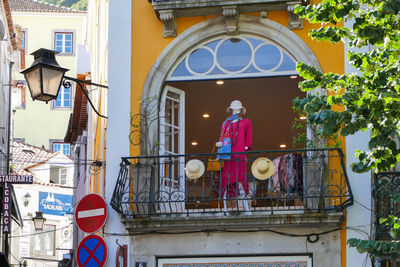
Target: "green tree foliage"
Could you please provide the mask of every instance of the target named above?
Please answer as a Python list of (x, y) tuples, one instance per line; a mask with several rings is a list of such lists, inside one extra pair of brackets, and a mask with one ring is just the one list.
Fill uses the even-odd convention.
[(82, 10), (86, 11), (87, 9), (88, 0), (40, 0), (42, 1), (51, 4), (56, 4), (62, 6), (73, 8), (78, 10)]
[(88, 0), (81, 0), (77, 2), (71, 6), (74, 9), (78, 10), (82, 10), (86, 11), (87, 10)]
[[(400, 9), (400, 0), (386, 0), (382, 1), (366, 0), (324, 0), (319, 4), (297, 7), (296, 12), (312, 23), (321, 23), (322, 27), (311, 31), (310, 35), (318, 41), (328, 41), (332, 43), (345, 42), (353, 52), (349, 52), (348, 61), (359, 73), (338, 74), (334, 73), (322, 73), (315, 68), (302, 63), (298, 64), (297, 69), (301, 76), (305, 79), (300, 85), (303, 90), (310, 91), (319, 88), (331, 93), (326, 99), (326, 104), (318, 106), (314, 104), (323, 101), (323, 96), (315, 96), (319, 99), (311, 98), (303, 104), (304, 112), (315, 116), (317, 124), (322, 124), (321, 131), (325, 134), (332, 134), (338, 132), (344, 136), (352, 135), (360, 130), (366, 131), (368, 127), (371, 131), (371, 138), (368, 144), (369, 150), (357, 152), (358, 163), (351, 165), (354, 172), (362, 172), (374, 169), (379, 171), (388, 169), (400, 160), (400, 150), (397, 144), (400, 132), (400, 101), (399, 97), (400, 89), (400, 68), (399, 64), (400, 48), (400, 22), (398, 17)], [(334, 111), (324, 107), (329, 105), (340, 105), (345, 107), (346, 111)], [(350, 23), (350, 27), (342, 27), (337, 24), (344, 21)], [(357, 49), (369, 47), (365, 53)]]
[[(358, 73), (339, 74), (335, 73), (322, 73), (314, 67), (299, 62), (297, 69), (304, 80), (300, 85), (303, 91), (310, 91), (318, 88), (327, 94), (323, 96), (315, 95), (294, 101), (294, 105), (311, 118), (312, 122), (319, 125), (321, 135), (329, 135), (338, 133), (345, 137), (360, 131), (370, 129), (371, 137), (368, 143), (368, 150), (357, 150), (356, 155), (358, 162), (352, 165), (352, 170), (359, 173), (371, 170), (382, 171), (387, 170), (400, 160), (400, 149), (398, 144), (400, 132), (400, 101), (399, 97), (400, 89), (400, 22), (399, 18), (400, 6), (400, 0), (323, 0), (318, 4), (296, 7), (296, 12), (311, 23), (319, 23), (321, 27), (310, 32), (311, 37), (319, 41), (328, 41), (332, 43), (344, 42), (349, 48), (348, 60)], [(349, 239), (348, 244), (352, 247), (356, 247), (360, 253), (368, 252), (372, 257), (385, 255), (389, 255), (395, 258), (400, 258), (400, 219), (396, 216), (391, 216), (380, 221), (391, 228), (392, 241), (377, 241), (371, 240)], [(335, 111), (330, 108), (335, 105), (345, 107), (345, 111)], [(399, 201), (400, 197), (396, 196), (393, 200)]]

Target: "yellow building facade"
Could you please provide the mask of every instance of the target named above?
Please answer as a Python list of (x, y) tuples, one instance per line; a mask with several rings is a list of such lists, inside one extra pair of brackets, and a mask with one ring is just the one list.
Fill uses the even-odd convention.
[(86, 53), (83, 46), (84, 38), (82, 30), (86, 22), (86, 13), (70, 9), (33, 1), (11, 2), (12, 14), (20, 41), (19, 55), (13, 76), (17, 86), (13, 90), (14, 122), (14, 132), (13, 137), (30, 144), (44, 147), (52, 151), (63, 150), (65, 154), (70, 155), (70, 146), (63, 141), (72, 109), (73, 98), (75, 88), (61, 88), (58, 101), (46, 103), (32, 101), (28, 88), (24, 83), (23, 75), (18, 73), (32, 64), (34, 58), (30, 54), (40, 48), (44, 48), (59, 51), (57, 58), (60, 65), (70, 70), (65, 75), (76, 78), (78, 68), (83, 73), (90, 70), (89, 62), (80, 61), (76, 59)]
[[(298, 87), (299, 79), (295, 63), (302, 61), (325, 72), (346, 73), (345, 48), (343, 44), (332, 44), (313, 41), (308, 35), (310, 30), (317, 27), (299, 19), (292, 11), (297, 2), (253, 1), (133, 1), (129, 3), (108, 3), (108, 78), (106, 143), (99, 132), (94, 141), (97, 150), (104, 145), (107, 157), (105, 181), (100, 176), (97, 184), (105, 183), (104, 197), (111, 206), (104, 233), (109, 246), (109, 262), (119, 261), (131, 266), (181, 266), (213, 264), (242, 264), (269, 266), (348, 266), (360, 259), (356, 251), (346, 248), (346, 241), (352, 234), (347, 231), (347, 208), (352, 205), (353, 198), (345, 164), (346, 139), (340, 149), (312, 151), (295, 148), (291, 139), (297, 135), (290, 126), (299, 115), (292, 112), (292, 98), (306, 96)], [(226, 112), (233, 100), (240, 100), (248, 112), (241, 117), (250, 119), (252, 124), (252, 141), (236, 156), (237, 165), (230, 159), (218, 171), (207, 169), (208, 161), (217, 157), (212, 148), (227, 132), (221, 132), (221, 126), (228, 116)], [(299, 187), (282, 184), (280, 176), (288, 174), (275, 159), (286, 161), (289, 157), (300, 158), (301, 166), (294, 173), (294, 184), (300, 183)], [(266, 158), (273, 161), (276, 176), (271, 175), (265, 180), (257, 178), (252, 169), (256, 163)], [(230, 200), (222, 178), (228, 173), (228, 179), (236, 179), (235, 195)], [(98, 5), (108, 1), (92, 1)], [(229, 165), (236, 173), (226, 170)], [(324, 158), (317, 164), (317, 157)], [(192, 169), (190, 164), (196, 164), (196, 168)]]

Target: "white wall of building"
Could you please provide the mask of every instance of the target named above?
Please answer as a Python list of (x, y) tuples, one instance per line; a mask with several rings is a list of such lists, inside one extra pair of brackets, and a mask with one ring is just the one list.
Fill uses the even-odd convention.
[[(45, 224), (54, 227), (55, 238), (54, 243), (55, 251), (55, 255), (41, 256), (36, 255), (33, 250), (38, 246), (36, 236), (38, 236), (31, 219), (36, 215), (35, 212), (40, 210), (40, 202), (45, 200), (43, 198), (39, 199), (40, 194), (48, 195), (48, 196), (56, 198), (56, 202), (46, 202), (49, 209), (58, 210), (58, 208), (62, 206), (57, 202), (57, 196), (61, 195), (66, 196), (71, 196), (71, 202), (64, 206), (69, 207), (73, 205), (72, 198), (73, 190), (70, 188), (63, 188), (58, 186), (44, 185), (40, 185), (36, 184), (30, 185), (19, 184), (14, 186), (15, 191), (23, 222), (23, 228), (15, 235), (13, 231), (12, 237), (13, 243), (18, 243), (18, 246), (13, 248), (18, 250), (20, 258), (27, 258), (28, 266), (43, 266), (43, 261), (50, 266), (57, 266), (57, 261), (62, 259), (64, 253), (68, 253), (72, 246), (73, 229), (72, 224), (73, 214), (65, 214), (64, 216), (48, 214), (46, 210), (43, 215), (46, 219)], [(25, 203), (24, 197), (28, 192), (31, 196), (29, 203)], [(44, 259), (52, 260), (55, 262), (39, 260)], [(37, 260), (30, 259), (32, 258), (37, 258)], [(14, 231), (18, 229), (13, 229)]]
[[(365, 132), (358, 132), (351, 136), (346, 137), (346, 161), (347, 171), (354, 198), (354, 204), (347, 208), (347, 220), (346, 224), (347, 230), (347, 239), (352, 238), (369, 239), (370, 235), (372, 219), (370, 210), (372, 206), (372, 197), (371, 172), (367, 172), (362, 174), (353, 173), (351, 169), (351, 164), (357, 162), (355, 155), (356, 150), (361, 149), (369, 149), (367, 144), (370, 138), (370, 131)], [(347, 266), (371, 266), (371, 261), (367, 257), (366, 253), (362, 254), (358, 253), (356, 249), (348, 247), (347, 254)], [(351, 67), (346, 57), (349, 50), (347, 44), (345, 47), (345, 73), (357, 72)], [(352, 24), (351, 22), (347, 22), (348, 26)]]
[[(14, 223), (11, 230), (12, 249), (12, 253), (20, 256), (12, 258), (11, 262), (17, 264), (19, 260), (26, 259), (29, 266), (41, 267), (43, 266), (56, 267), (59, 260), (63, 259), (63, 254), (68, 253), (72, 247), (73, 231), (72, 223), (73, 215), (70, 213), (73, 208), (74, 203), (72, 198), (73, 192), (73, 161), (68, 157), (61, 153), (55, 153), (53, 157), (30, 168), (29, 171), (33, 173), (35, 182), (34, 184), (14, 184), (15, 195), (18, 206), (20, 210), (23, 225), (19, 226)], [(50, 172), (51, 166), (58, 166), (66, 169), (66, 183), (62, 185), (50, 183)], [(36, 214), (36, 211), (42, 211), (47, 225), (44, 233), (39, 233), (35, 231), (32, 219)], [(43, 250), (52, 251), (53, 255), (41, 255)], [(25, 195), (30, 195), (29, 203), (26, 200)], [(48, 230), (52, 234), (45, 234)], [(22, 158), (13, 160), (26, 160)]]
[[(131, 55), (130, 51), (131, 43), (131, 1), (109, 1), (109, 45), (108, 58), (109, 62), (108, 75), (109, 86), (108, 103), (107, 139), (107, 149), (106, 190), (105, 195), (106, 199), (106, 203), (110, 203), (115, 185), (118, 175), (120, 162), (122, 157), (130, 155), (129, 146), (130, 118), (131, 96), (130, 98), (131, 78)], [(121, 217), (109, 206), (109, 212), (106, 227), (108, 233), (126, 233), (125, 227), (121, 222)], [(129, 243), (129, 238), (125, 236), (106, 235), (106, 241), (109, 248), (108, 265), (111, 266), (115, 261), (115, 254), (117, 249), (116, 238), (120, 244), (125, 245)], [(121, 51), (123, 51), (123, 58), (121, 58)], [(133, 266), (131, 262), (128, 266)]]
[(67, 177), (65, 186), (69, 186), (72, 187), (73, 185), (74, 165), (71, 159), (65, 155), (61, 153), (59, 153), (59, 154), (50, 159), (43, 164), (38, 165), (29, 169), (36, 175), (37, 179), (44, 183), (50, 183), (50, 174), (51, 174), (50, 170), (51, 166), (53, 166), (65, 169), (67, 173)]
[(2, 0), (0, 6), (0, 19), (5, 31), (4, 40), (0, 40), (0, 107), (0, 173), (6, 173), (6, 164), (8, 141), (8, 135), (9, 127), (8, 129), (9, 111), (9, 92), (10, 88), (9, 84), (11, 83), (9, 74), (10, 72), (10, 65), (12, 61), (12, 54), (13, 52), (8, 29), (8, 24), (4, 7)]
[[(285, 259), (285, 255), (312, 255), (313, 266), (320, 267), (336, 267), (340, 266), (341, 257), (340, 254), (340, 232), (335, 232), (325, 235), (321, 235), (319, 241), (315, 243), (311, 243), (307, 242), (305, 237), (291, 237), (262, 231), (256, 232), (236, 232), (232, 231), (231, 233), (200, 233), (178, 234), (152, 234), (135, 236), (131, 237), (131, 247), (128, 254), (131, 262), (130, 266), (135, 266), (135, 262), (146, 262), (148, 267), (155, 267), (157, 257), (164, 257), (215, 256), (220, 257), (258, 255), (256, 256), (278, 255)], [(321, 226), (321, 228), (302, 228), (298, 229), (290, 228), (284, 228), (274, 229), (280, 232), (291, 234), (302, 234), (310, 232), (321, 232), (328, 229)], [(361, 266), (359, 265), (347, 265), (350, 266)]]

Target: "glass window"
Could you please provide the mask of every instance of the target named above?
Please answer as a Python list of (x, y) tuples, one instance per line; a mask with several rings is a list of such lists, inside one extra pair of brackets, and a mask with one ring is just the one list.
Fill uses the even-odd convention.
[(61, 87), (57, 96), (56, 100), (54, 100), (53, 105), (54, 108), (70, 108), (71, 106), (71, 88), (61, 86)]
[(190, 69), (197, 73), (204, 73), (211, 69), (212, 66), (213, 68), (214, 58), (212, 53), (213, 52), (209, 50), (204, 48), (202, 48), (195, 50), (188, 58), (188, 62)]
[(46, 225), (46, 223), (43, 227), (43, 232), (35, 235), (33, 237), (33, 241), (31, 244), (32, 248), (31, 246), (32, 253), (36, 256), (55, 256), (55, 234), (56, 226), (54, 225)]
[(55, 50), (60, 53), (68, 54), (72, 54), (73, 52), (73, 33), (69, 32), (56, 32), (55, 35)]
[(174, 70), (168, 78), (168, 81), (201, 80), (231, 78), (233, 74), (238, 78), (285, 76), (297, 75), (296, 66), (296, 62), (292, 56), (282, 47), (270, 40), (264, 38), (246, 35), (240, 35), (234, 38), (228, 37), (220, 37), (197, 46), (183, 57), (181, 61), (177, 62)]
[(218, 62), (222, 68), (228, 71), (236, 72), (244, 69), (250, 62), (252, 55), (252, 51), (250, 46), (245, 40), (236, 38), (231, 38), (233, 39), (228, 39), (222, 42), (217, 51), (217, 58)]
[(57, 152), (60, 151), (64, 153), (66, 155), (70, 156), (70, 144), (66, 143), (53, 143), (53, 152)]
[(21, 31), (21, 44), (20, 46), (21, 50), (25, 50), (25, 45), (26, 47), (25, 43), (25, 38), (26, 40), (25, 35), (26, 34), (25, 31)]
[(67, 169), (65, 168), (61, 168), (59, 173), (60, 175), (60, 179), (59, 183), (63, 185), (65, 185), (67, 182)]
[(66, 185), (67, 183), (67, 168), (64, 168), (60, 166), (55, 165), (51, 165), (50, 168), (50, 183)]
[(263, 70), (269, 70), (273, 69), (279, 65), (281, 61), (282, 57), (281, 52), (276, 46), (269, 44), (266, 44), (259, 46), (255, 54), (255, 64), (260, 68)]

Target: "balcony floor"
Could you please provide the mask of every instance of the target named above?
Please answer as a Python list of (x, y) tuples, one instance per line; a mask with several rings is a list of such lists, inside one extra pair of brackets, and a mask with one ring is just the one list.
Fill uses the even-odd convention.
[(131, 219), (123, 219), (122, 221), (131, 235), (138, 234), (161, 232), (175, 233), (189, 231), (220, 231), (234, 229), (245, 229), (264, 230), (272, 228), (289, 227), (339, 227), (343, 220), (343, 212), (317, 213), (306, 213), (299, 211), (281, 211), (283, 212), (275, 211), (273, 215), (271, 212), (259, 212), (247, 215), (243, 212), (230, 212), (230, 215), (226, 215), (222, 212), (207, 215), (201, 214), (186, 216), (182, 214), (176, 214), (137, 218)]

